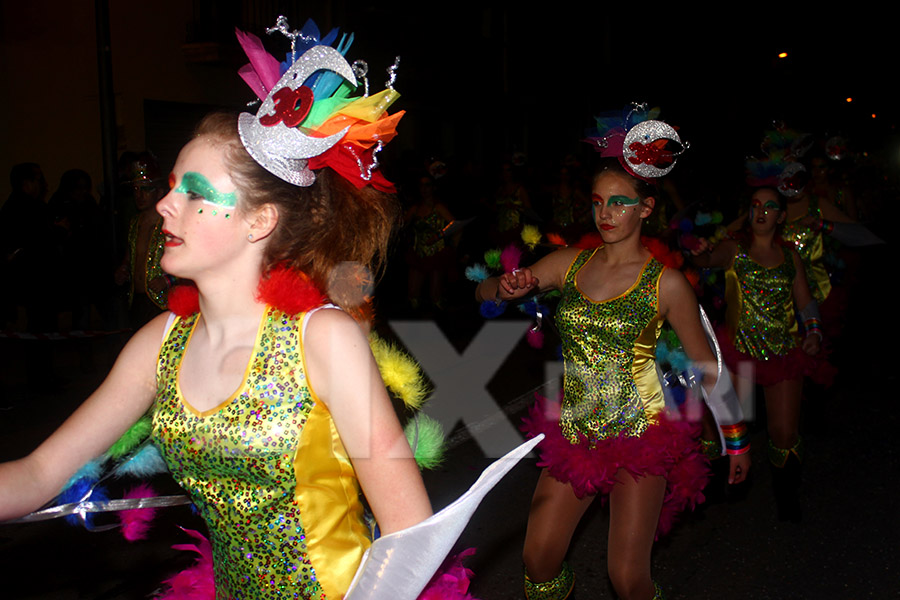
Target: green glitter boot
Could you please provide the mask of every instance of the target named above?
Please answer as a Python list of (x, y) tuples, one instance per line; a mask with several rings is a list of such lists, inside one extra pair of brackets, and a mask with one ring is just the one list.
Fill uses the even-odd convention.
[(524, 585), (525, 595), (527, 600), (564, 600), (571, 597), (574, 586), (574, 573), (567, 563), (563, 561), (561, 573), (554, 578), (546, 582), (533, 582), (530, 578), (526, 569)]

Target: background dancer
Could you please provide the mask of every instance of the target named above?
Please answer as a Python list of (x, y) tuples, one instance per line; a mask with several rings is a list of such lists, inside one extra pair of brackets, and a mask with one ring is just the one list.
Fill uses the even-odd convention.
[[(596, 250), (560, 249), (532, 266), (483, 281), (475, 294), (480, 299), (514, 300), (541, 290), (557, 289), (563, 292), (557, 316), (566, 367), (562, 411), (554, 420), (551, 405), (537, 406), (525, 424), (531, 435), (543, 431), (549, 438), (540, 446), (542, 471), (532, 503), (523, 555), (526, 567), (525, 588), (527, 598), (565, 599), (574, 587), (574, 575), (564, 560), (576, 526), (596, 495), (608, 496), (610, 511), (608, 570), (614, 588), (621, 599), (661, 597), (661, 589), (651, 580), (650, 555), (655, 536), (668, 530), (676, 514), (701, 498), (708, 471), (696, 438), (699, 429), (690, 423), (665, 418), (663, 394), (655, 369), (654, 348), (664, 319), (674, 326), (690, 358), (707, 363), (715, 361), (701, 326), (694, 292), (680, 272), (663, 267), (641, 243), (640, 226), (654, 209), (656, 186), (623, 167), (628, 158), (604, 166), (593, 179), (592, 196), (594, 219), (604, 244)], [(744, 425), (737, 421), (729, 430), (731, 461), (730, 483), (744, 480), (750, 465)], [(674, 161), (673, 154), (666, 154), (667, 168), (642, 170), (654, 174), (666, 174)], [(611, 153), (630, 145), (623, 129)], [(715, 383), (715, 373), (706, 373), (703, 383), (709, 388)], [(639, 136), (644, 122), (631, 129)], [(645, 121), (651, 128), (660, 121)]]

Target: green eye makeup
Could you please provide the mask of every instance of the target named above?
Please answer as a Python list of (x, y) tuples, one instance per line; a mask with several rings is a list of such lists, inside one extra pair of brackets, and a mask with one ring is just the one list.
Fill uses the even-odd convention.
[(178, 193), (192, 193), (202, 197), (204, 203), (211, 204), (223, 208), (235, 208), (237, 200), (236, 192), (224, 193), (217, 190), (204, 175), (194, 172), (186, 172), (182, 177), (181, 183), (174, 191)]
[(614, 195), (609, 198), (607, 202), (607, 206), (634, 206), (639, 204), (640, 200), (638, 197), (632, 198), (622, 195)]

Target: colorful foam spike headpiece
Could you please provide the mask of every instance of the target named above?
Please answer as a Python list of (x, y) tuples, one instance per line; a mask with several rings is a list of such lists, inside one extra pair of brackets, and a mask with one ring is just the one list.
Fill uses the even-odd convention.
[(682, 142), (675, 128), (665, 122), (654, 119), (659, 113), (658, 107), (648, 110), (646, 104), (634, 104), (620, 111), (603, 113), (595, 118), (597, 127), (588, 131), (585, 141), (589, 143), (604, 157), (613, 157), (618, 158), (623, 167), (636, 177), (646, 180), (664, 176), (672, 170), (678, 157), (689, 147), (688, 143)]
[[(292, 49), (283, 64), (267, 52), (258, 37), (236, 30), (238, 39), (251, 62), (238, 72), (263, 102), (256, 114), (242, 113), (239, 118), (239, 132), (243, 145), (256, 162), (284, 181), (303, 187), (312, 186), (316, 177), (313, 171), (328, 166), (359, 188), (370, 185), (382, 191), (393, 192), (395, 187), (378, 172), (377, 154), (396, 134), (396, 126), (404, 112), (387, 115), (387, 109), (400, 95), (392, 88), (399, 57), (389, 70), (387, 89), (374, 95), (368, 95), (367, 66), (363, 61), (357, 61), (351, 66), (344, 57), (354, 37), (343, 35), (336, 48), (329, 45), (339, 38), (337, 28), (320, 40), (318, 27), (310, 19), (301, 31), (290, 31), (286, 19), (280, 16), (277, 23), (268, 33), (281, 32), (292, 40)], [(359, 87), (363, 88), (363, 96), (350, 97)]]

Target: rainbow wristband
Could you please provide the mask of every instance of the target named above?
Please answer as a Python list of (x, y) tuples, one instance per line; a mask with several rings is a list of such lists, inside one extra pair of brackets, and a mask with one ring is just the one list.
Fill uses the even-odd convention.
[(834, 222), (823, 219), (820, 219), (819, 224), (819, 228), (818, 226), (819, 231), (825, 234), (831, 234), (834, 228)]
[(725, 447), (727, 455), (740, 455), (749, 452), (750, 446), (748, 431), (746, 426), (742, 420), (741, 422), (735, 424), (721, 427), (722, 432), (725, 439)]
[(821, 324), (818, 318), (812, 317), (804, 321), (804, 326), (806, 333), (806, 335), (815, 334), (819, 336), (820, 340), (824, 338), (821, 329)]

